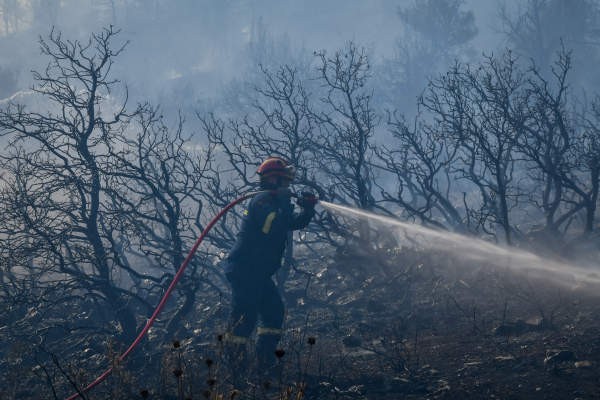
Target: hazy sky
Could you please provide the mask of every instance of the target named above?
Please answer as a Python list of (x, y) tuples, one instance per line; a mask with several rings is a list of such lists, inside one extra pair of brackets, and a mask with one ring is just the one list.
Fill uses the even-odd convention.
[[(244, 45), (249, 39), (253, 28), (261, 18), (273, 36), (288, 34), (297, 45), (305, 45), (310, 52), (325, 49), (331, 52), (343, 46), (346, 41), (353, 40), (361, 44), (376, 44), (375, 57), (390, 53), (395, 37), (402, 31), (402, 25), (396, 13), (398, 6), (406, 7), (411, 0), (331, 0), (327, 1), (307, 0), (247, 0), (211, 2), (207, 1), (187, 2), (180, 0), (177, 7), (165, 6), (161, 9), (135, 8), (117, 0), (116, 14), (112, 13), (108, 2), (89, 2), (72, 0), (61, 2), (60, 11), (48, 21), (22, 24), (21, 32), (0, 39), (1, 65), (14, 65), (20, 69), (21, 90), (30, 83), (30, 69), (41, 69), (46, 61), (39, 55), (37, 35), (47, 36), (52, 25), (66, 37), (84, 40), (93, 32), (111, 23), (123, 30), (118, 40), (124, 42), (130, 40), (127, 51), (119, 59), (115, 69), (118, 74), (141, 94), (159, 91), (173, 79), (192, 75), (194, 79), (203, 81), (202, 96), (214, 93), (221, 83), (240, 73), (242, 60), (240, 56)], [(500, 39), (490, 33), (489, 24), (495, 4), (495, 0), (468, 0), (463, 9), (474, 11), (480, 34), (472, 43), (479, 52), (495, 50)]]

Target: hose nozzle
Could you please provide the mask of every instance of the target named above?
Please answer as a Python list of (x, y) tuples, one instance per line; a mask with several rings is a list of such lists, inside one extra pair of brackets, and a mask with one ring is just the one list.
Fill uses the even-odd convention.
[(295, 195), (294, 197), (296, 197), (298, 201), (311, 203), (315, 205), (319, 203), (319, 199), (317, 197), (311, 196), (310, 197), (304, 196)]

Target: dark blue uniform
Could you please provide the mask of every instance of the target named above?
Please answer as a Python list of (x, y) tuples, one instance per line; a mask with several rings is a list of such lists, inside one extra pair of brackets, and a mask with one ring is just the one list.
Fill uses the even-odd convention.
[(290, 197), (277, 197), (264, 193), (253, 197), (244, 212), (241, 226), (235, 243), (229, 254), (225, 269), (226, 276), (231, 285), (233, 302), (230, 317), (231, 334), (227, 336), (228, 341), (244, 345), (253, 332), (258, 316), (259, 320), (257, 350), (258, 354), (271, 358), (280, 338), (280, 333), (285, 313), (285, 308), (272, 276), (280, 268), (287, 241), (287, 231), (306, 228), (314, 214), (313, 210), (296, 213)]

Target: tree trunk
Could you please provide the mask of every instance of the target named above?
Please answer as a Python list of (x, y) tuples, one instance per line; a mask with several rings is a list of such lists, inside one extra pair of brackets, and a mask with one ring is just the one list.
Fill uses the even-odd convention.
[(593, 232), (593, 225), (595, 218), (596, 205), (598, 199), (600, 171), (600, 162), (594, 160), (595, 165), (592, 166), (591, 174), (592, 192), (591, 190), (589, 201), (586, 207), (586, 215), (585, 232)]

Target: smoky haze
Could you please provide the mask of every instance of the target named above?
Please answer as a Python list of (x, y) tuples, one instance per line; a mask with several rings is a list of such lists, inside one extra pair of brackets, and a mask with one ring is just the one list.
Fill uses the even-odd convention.
[[(461, 13), (472, 13), (472, 33), (464, 35), (452, 43), (445, 41), (453, 32), (442, 25), (454, 23), (449, 19), (432, 19), (425, 15), (417, 15), (411, 23), (410, 1), (275, 1), (227, 1), (221, 2), (199, 1), (45, 1), (7, 0), (2, 3), (1, 40), (3, 80), (0, 97), (6, 98), (29, 87), (32, 83), (30, 71), (45, 68), (44, 60), (38, 56), (37, 44), (38, 36), (46, 37), (51, 29), (62, 32), (66, 38), (85, 40), (104, 26), (113, 25), (122, 31), (117, 40), (121, 43), (129, 42), (126, 52), (121, 56), (113, 74), (130, 88), (130, 95), (134, 100), (173, 105), (173, 110), (189, 107), (189, 113), (219, 97), (223, 85), (256, 67), (256, 61), (275, 64), (289, 62), (303, 48), (310, 54), (324, 49), (331, 52), (339, 50), (348, 40), (369, 48), (373, 63), (384, 67), (375, 74), (392, 79), (380, 83), (383, 92), (392, 88), (395, 93), (386, 106), (414, 111), (415, 98), (426, 84), (426, 78), (445, 71), (455, 60), (478, 61), (482, 53), (503, 52), (507, 48), (518, 48), (525, 57), (549, 58), (511, 40), (513, 34), (507, 33), (501, 17), (502, 10), (515, 21), (520, 7), (525, 12), (523, 2), (475, 1), (453, 1), (447, 3), (460, 8)], [(551, 55), (556, 49), (556, 38), (543, 39), (540, 45)], [(565, 13), (556, 20), (562, 24), (571, 16), (575, 26), (582, 15)], [(589, 56), (589, 49), (581, 49), (581, 39), (574, 37), (582, 57)], [(430, 8), (429, 12), (446, 12), (444, 2)], [(265, 52), (251, 54), (253, 41)], [(269, 39), (277, 49), (265, 51)], [(586, 88), (595, 85), (596, 80), (587, 79)], [(569, 47), (568, 36), (574, 33), (567, 30), (564, 43)], [(382, 93), (378, 97), (387, 101), (390, 94)], [(409, 60), (414, 63), (408, 66), (400, 65)], [(389, 77), (404, 73), (407, 77)], [(411, 81), (399, 84), (398, 79)]]
[[(248, 43), (257, 39), (260, 24), (267, 30), (270, 38), (276, 40), (287, 34), (291, 46), (305, 48), (310, 52), (323, 50), (334, 51), (343, 46), (346, 41), (353, 40), (362, 45), (372, 45), (375, 61), (392, 55), (395, 40), (403, 31), (405, 25), (397, 15), (398, 7), (407, 7), (411, 1), (226, 1), (220, 2), (198, 1), (29, 1), (6, 1), (2, 2), (1, 67), (17, 76), (15, 84), (4, 81), (1, 96), (5, 98), (32, 85), (30, 71), (45, 67), (37, 48), (38, 34), (45, 38), (52, 28), (63, 33), (64, 38), (86, 40), (93, 33), (110, 24), (122, 30), (118, 42), (131, 42), (115, 67), (115, 75), (131, 88), (131, 94), (142, 99), (170, 103), (173, 97), (188, 96), (187, 101), (214, 97), (222, 84), (241, 75), (248, 66), (249, 61), (245, 55)], [(472, 1), (464, 4), (463, 9), (474, 13), (479, 33), (472, 41), (476, 53), (496, 50), (502, 38), (492, 35), (488, 25), (495, 8), (495, 1)]]
[[(230, 203), (258, 189), (256, 170), (267, 157), (283, 157), (296, 167), (293, 190), (300, 195), (296, 209), (309, 207), (301, 196), (320, 198), (315, 217), (304, 231), (288, 233), (284, 260), (274, 279), (288, 311), (281, 347), (286, 349), (298, 399), (308, 384), (306, 398), (396, 398), (401, 395), (427, 396), (526, 398), (519, 388), (543, 397), (593, 394), (600, 366), (594, 340), (600, 318), (597, 296), (600, 268), (600, 1), (589, 0), (0, 0), (0, 344), (0, 398), (62, 398), (82, 389), (111, 365), (117, 378), (98, 388), (97, 396), (120, 398), (123, 393), (202, 398), (238, 388), (247, 399), (256, 388), (274, 399), (263, 379), (248, 384), (223, 357), (222, 346), (232, 294), (224, 267), (241, 225), (244, 205), (234, 207), (208, 232), (205, 227)], [(173, 278), (181, 270), (181, 280), (131, 362), (121, 369), (119, 343), (129, 347), (151, 318)], [(184, 272), (180, 268), (200, 234), (209, 233)], [(193, 374), (182, 362), (204, 360)], [(555, 377), (574, 378), (564, 385)]]

